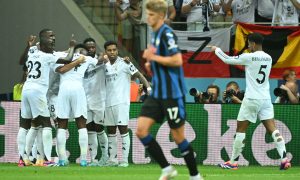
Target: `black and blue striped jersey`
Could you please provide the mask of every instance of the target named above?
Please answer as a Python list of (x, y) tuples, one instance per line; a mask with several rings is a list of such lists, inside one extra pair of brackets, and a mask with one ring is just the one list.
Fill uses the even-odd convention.
[[(180, 98), (185, 96), (186, 92), (186, 87), (184, 79), (184, 74), (182, 66), (178, 67), (173, 67), (165, 66), (154, 61), (151, 61), (151, 69), (153, 74), (152, 81), (152, 87), (153, 85), (151, 96), (157, 99), (175, 99)], [(171, 56), (175, 54), (180, 53), (180, 50), (177, 44), (177, 38), (172, 29), (167, 25), (165, 24), (160, 27), (160, 29), (152, 34), (151, 43), (156, 49), (156, 54), (162, 56)]]

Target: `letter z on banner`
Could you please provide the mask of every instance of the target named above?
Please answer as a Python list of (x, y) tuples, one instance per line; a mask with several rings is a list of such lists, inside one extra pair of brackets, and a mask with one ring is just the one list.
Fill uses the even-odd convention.
[(230, 37), (230, 28), (221, 28), (223, 29), (218, 29), (207, 32), (183, 31), (174, 31), (178, 38), (178, 43), (179, 47), (182, 51), (183, 61), (184, 61), (183, 68), (184, 66), (185, 77), (230, 77), (229, 65), (226, 64), (219, 60), (215, 54), (210, 51), (210, 48), (205, 47), (208, 45), (214, 45), (220, 47), (224, 52), (229, 53)]

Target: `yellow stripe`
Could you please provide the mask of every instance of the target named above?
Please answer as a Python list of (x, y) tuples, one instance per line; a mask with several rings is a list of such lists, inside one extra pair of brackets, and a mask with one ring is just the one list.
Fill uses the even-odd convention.
[(288, 37), (288, 40), (287, 45), (286, 45), (282, 54), (275, 65), (274, 64), (273, 68), (284, 68), (291, 67), (300, 66), (300, 60), (299, 62), (300, 56), (300, 49), (299, 51), (300, 43), (300, 37), (298, 36), (294, 37)]

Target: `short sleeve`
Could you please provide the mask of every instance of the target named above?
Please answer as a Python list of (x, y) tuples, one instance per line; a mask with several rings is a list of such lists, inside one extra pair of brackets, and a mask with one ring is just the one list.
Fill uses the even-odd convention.
[[(173, 55), (180, 52), (178, 45), (177, 38), (178, 37), (174, 34), (175, 33), (169, 30), (167, 30), (162, 36), (162, 41), (161, 45), (165, 46), (162, 48), (165, 49), (165, 53), (167, 53), (164, 55), (170, 56), (168, 55)], [(162, 51), (161, 53), (163, 53)]]
[(124, 63), (126, 64), (128, 68), (128, 72), (132, 75), (136, 73), (137, 71), (138, 73), (138, 69), (130, 62), (129, 64)]

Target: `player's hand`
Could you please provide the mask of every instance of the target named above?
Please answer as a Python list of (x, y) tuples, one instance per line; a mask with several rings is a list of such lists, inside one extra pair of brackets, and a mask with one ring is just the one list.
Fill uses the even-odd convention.
[(80, 55), (80, 56), (77, 60), (80, 64), (84, 63), (86, 59), (84, 55)]
[(143, 90), (143, 84), (139, 84), (139, 86), (138, 93), (141, 94), (142, 94)]
[(129, 57), (127, 56), (126, 55), (123, 59), (126, 64), (130, 64), (130, 62), (131, 62)]
[(151, 73), (151, 66), (150, 62), (147, 61), (145, 64), (145, 68), (148, 73)]
[(211, 48), (212, 53), (213, 52), (219, 47), (215, 46), (209, 45), (205, 47)]
[(36, 36), (32, 35), (31, 34), (28, 38), (27, 42), (29, 47), (31, 47), (35, 45)]
[(69, 44), (70, 47), (75, 47), (76, 43), (76, 40), (74, 38), (74, 34), (72, 34), (71, 37)]
[(100, 53), (99, 57), (98, 58), (99, 61), (105, 64), (105, 62), (106, 64), (109, 60), (108, 56), (104, 53)]
[(156, 48), (151, 45), (146, 49), (144, 50), (143, 57), (144, 58), (148, 61), (154, 60), (151, 58), (155, 55), (156, 49)]

